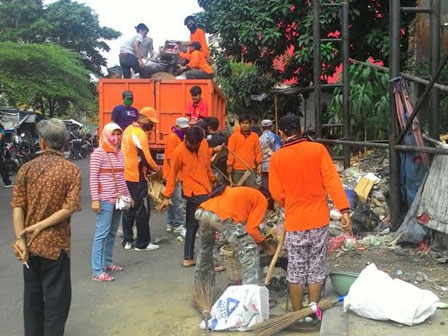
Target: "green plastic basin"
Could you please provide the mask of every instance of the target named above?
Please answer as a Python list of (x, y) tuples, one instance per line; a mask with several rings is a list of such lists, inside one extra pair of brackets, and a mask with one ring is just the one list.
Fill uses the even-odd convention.
[(342, 296), (347, 295), (351, 286), (360, 274), (349, 272), (331, 272), (329, 275), (334, 289), (338, 295)]

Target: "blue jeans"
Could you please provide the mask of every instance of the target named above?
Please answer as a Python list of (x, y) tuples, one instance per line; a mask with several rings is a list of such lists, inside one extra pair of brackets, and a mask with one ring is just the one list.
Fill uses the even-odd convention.
[(176, 184), (176, 187), (171, 197), (172, 205), (168, 206), (167, 213), (167, 225), (174, 227), (185, 226), (184, 200), (182, 196), (182, 184), (179, 180)]
[(112, 265), (113, 251), (116, 234), (121, 218), (121, 211), (115, 209), (115, 204), (101, 201), (100, 210), (96, 218), (96, 227), (93, 244), (92, 253), (92, 266), (94, 275), (98, 275), (102, 273), (106, 267)]

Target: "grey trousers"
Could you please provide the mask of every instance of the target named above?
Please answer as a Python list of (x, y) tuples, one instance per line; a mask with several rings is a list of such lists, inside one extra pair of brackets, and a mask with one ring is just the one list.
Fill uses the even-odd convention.
[[(242, 186), (253, 187), (251, 188), (256, 188), (258, 187), (256, 183), (256, 177), (254, 172), (252, 172), (242, 185)], [(232, 173), (232, 179), (233, 183), (237, 184), (246, 172), (245, 170), (233, 170)]]
[(199, 208), (195, 214), (200, 226), (200, 231), (201, 245), (194, 274), (194, 283), (197, 284), (202, 280), (207, 279), (214, 281), (215, 277), (213, 254), (213, 250), (215, 242), (215, 230), (220, 232), (227, 241), (237, 253), (239, 259), (242, 267), (242, 284), (254, 284), (259, 285), (262, 281), (262, 276), (260, 266), (260, 259), (257, 245), (250, 235), (246, 231), (244, 225), (228, 220), (222, 221), (217, 215), (210, 211)]

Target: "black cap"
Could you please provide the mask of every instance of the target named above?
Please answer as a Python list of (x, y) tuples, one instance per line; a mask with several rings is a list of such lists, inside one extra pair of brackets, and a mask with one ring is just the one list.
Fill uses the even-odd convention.
[(133, 94), (132, 91), (127, 90), (123, 92), (122, 95), (123, 99), (131, 99), (133, 98)]
[(279, 119), (279, 123), (278, 121), (279, 130), (285, 131), (283, 130), (290, 130), (288, 131), (295, 130), (299, 130), (300, 128), (300, 118), (296, 115), (292, 114), (288, 114)]

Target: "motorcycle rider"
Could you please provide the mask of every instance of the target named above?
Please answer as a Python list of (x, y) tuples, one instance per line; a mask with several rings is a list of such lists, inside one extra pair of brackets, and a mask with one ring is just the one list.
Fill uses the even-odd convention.
[(72, 156), (73, 160), (82, 159), (81, 153), (82, 141), (82, 136), (78, 126), (76, 125), (72, 125), (72, 129), (70, 133), (70, 140), (72, 143)]
[(10, 188), (14, 186), (11, 180), (10, 179), (5, 162), (5, 160), (3, 154), (4, 141), (4, 136), (6, 135), (4, 126), (0, 123), (0, 173), (6, 188)]

